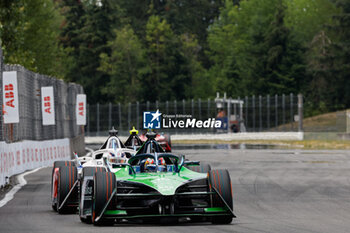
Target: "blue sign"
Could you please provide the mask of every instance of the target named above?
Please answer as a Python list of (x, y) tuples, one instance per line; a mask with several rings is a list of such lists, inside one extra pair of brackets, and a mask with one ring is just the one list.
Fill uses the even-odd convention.
[(143, 128), (146, 129), (160, 129), (161, 127), (161, 112), (160, 114), (158, 109), (156, 112), (143, 112)]

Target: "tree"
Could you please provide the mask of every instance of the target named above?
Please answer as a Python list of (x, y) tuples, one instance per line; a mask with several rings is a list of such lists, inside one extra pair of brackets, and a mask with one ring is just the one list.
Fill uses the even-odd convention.
[(15, 63), (19, 64), (19, 54), (15, 54), (17, 50), (18, 52), (24, 42), (23, 39), (23, 24), (24, 19), (23, 8), (24, 2), (22, 1), (2, 0), (4, 1), (0, 1), (0, 31), (1, 45), (4, 51), (5, 61), (8, 62)]
[(331, 55), (328, 60), (329, 64), (331, 64), (332, 69), (330, 71), (334, 78), (331, 84), (335, 86), (337, 95), (333, 96), (332, 105), (338, 108), (350, 107), (350, 2), (346, 0), (336, 0), (336, 6), (342, 9), (342, 12), (333, 16), (335, 24), (330, 26), (330, 30), (335, 36), (332, 44), (330, 53)]
[(331, 49), (333, 43), (324, 30), (317, 33), (310, 44), (309, 48), (307, 52), (307, 59), (308, 63), (307, 69), (308, 75), (310, 78), (308, 87), (305, 88), (306, 97), (306, 101), (307, 111), (305, 115), (315, 115), (327, 112), (327, 111), (336, 110), (335, 105), (332, 104), (334, 96), (338, 95), (336, 94), (337, 89), (335, 84), (334, 86), (336, 76), (335, 78), (331, 71), (333, 68), (332, 56), (333, 57)]
[(100, 67), (100, 54), (103, 53), (110, 55), (110, 50), (106, 43), (113, 39), (113, 30), (118, 24), (118, 6), (111, 0), (102, 0), (80, 1), (69, 0), (68, 2), (64, 1), (62, 9), (66, 16), (66, 21), (62, 36), (62, 42), (70, 53), (74, 60), (70, 68), (68, 76), (68, 80), (78, 82), (84, 86), (85, 92), (89, 94), (88, 102), (104, 102), (107, 100), (105, 95), (100, 91), (109, 81), (109, 76), (97, 69)]
[(0, 25), (1, 23), (0, 35), (6, 63), (20, 64), (33, 71), (55, 76), (64, 77), (63, 57), (66, 55), (58, 44), (57, 40), (59, 33), (59, 27), (62, 20), (54, 3), (50, 0), (35, 0), (7, 1), (0, 2)]
[(339, 10), (331, 0), (314, 0), (310, 1), (300, 0), (293, 0), (291, 1), (285, 1), (286, 7), (287, 5), (286, 12), (285, 23), (288, 28), (292, 29), (291, 33), (295, 35), (296, 39), (300, 41), (303, 45), (308, 46), (313, 39), (315, 35), (319, 33), (321, 30), (325, 30), (325, 25), (329, 25), (333, 23), (332, 15), (339, 13)]
[(261, 90), (265, 89), (269, 91), (265, 94), (272, 94), (295, 93), (299, 91), (302, 85), (301, 83), (305, 75), (305, 66), (302, 58), (304, 53), (304, 51), (300, 44), (294, 39), (289, 30), (284, 23), (284, 19), (285, 7), (281, 0), (280, 0), (277, 6), (277, 9), (275, 14), (275, 18), (267, 30), (265, 37), (265, 46), (267, 49), (264, 72), (261, 78), (263, 79)]
[(111, 55), (104, 53), (100, 54), (101, 60), (101, 65), (99, 69), (110, 76), (110, 81), (102, 90), (107, 97), (115, 102), (136, 102), (141, 97), (139, 91), (141, 89), (140, 82), (141, 77), (144, 72), (147, 71), (145, 55), (145, 51), (139, 39), (135, 34), (132, 28), (128, 25), (119, 30), (115, 30), (115, 39), (107, 44), (111, 50)]
[(155, 101), (162, 98), (167, 99), (171, 98), (174, 94), (170, 87), (171, 83), (172, 72), (175, 64), (175, 59), (174, 55), (175, 49), (175, 37), (171, 29), (169, 24), (165, 20), (161, 20), (159, 16), (151, 16), (148, 21), (146, 28), (147, 55), (149, 62), (150, 72), (144, 77), (142, 81), (143, 91), (143, 95), (144, 99), (151, 101)]

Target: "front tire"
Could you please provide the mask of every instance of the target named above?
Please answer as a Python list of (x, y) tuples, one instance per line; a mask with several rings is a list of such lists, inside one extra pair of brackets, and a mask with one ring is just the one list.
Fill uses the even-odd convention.
[[(231, 181), (228, 170), (211, 170), (209, 173), (209, 177), (210, 191), (214, 191), (214, 187), (222, 197), (226, 203), (228, 205), (226, 206), (225, 204), (219, 196), (220, 195), (214, 194), (212, 197), (212, 207), (227, 207), (233, 210), (233, 206), (232, 189)], [(215, 224), (230, 224), (232, 221), (233, 216), (229, 215), (225, 216), (218, 216), (212, 217), (212, 223)]]
[[(114, 219), (101, 219), (98, 221), (96, 221), (96, 218), (101, 215), (102, 212), (104, 207), (107, 203), (109, 199), (114, 197), (111, 197), (113, 191), (116, 187), (116, 181), (115, 174), (111, 172), (96, 172), (94, 175), (94, 190), (93, 194), (92, 215), (92, 221), (94, 225), (113, 225), (114, 223)], [(112, 205), (113, 203), (113, 199), (111, 203)]]
[(87, 182), (86, 179), (86, 177), (93, 177), (96, 172), (104, 172), (106, 171), (104, 167), (83, 167), (82, 172), (81, 182), (80, 193), (80, 202), (79, 214), (81, 222), (89, 224), (93, 223), (92, 222), (92, 216), (90, 215), (84, 216), (83, 211), (85, 208), (89, 208), (91, 206), (85, 207), (84, 206), (84, 200), (83, 196), (85, 195), (85, 191), (87, 190), (82, 190), (83, 184)]

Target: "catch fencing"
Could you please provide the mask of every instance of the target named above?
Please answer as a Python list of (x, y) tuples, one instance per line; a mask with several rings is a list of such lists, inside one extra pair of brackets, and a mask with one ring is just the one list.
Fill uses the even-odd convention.
[[(51, 165), (56, 160), (64, 160), (71, 159), (72, 151), (85, 153), (84, 134), (84, 126), (77, 126), (76, 115), (76, 108), (77, 94), (82, 94), (83, 90), (82, 86), (72, 83), (66, 83), (62, 80), (32, 72), (19, 65), (8, 65), (3, 63), (2, 52), (0, 48), (0, 149), (0, 187), (7, 183), (10, 176), (23, 172), (30, 169)], [(8, 113), (4, 112), (3, 91), (8, 91), (3, 89), (3, 72), (7, 71), (16, 71), (17, 79), (18, 104), (19, 116), (19, 123), (4, 123), (4, 118)], [(43, 125), (41, 95), (41, 87), (53, 86), (55, 120), (54, 125)], [(5, 92), (5, 98), (11, 98), (15, 99), (15, 88), (12, 87), (12, 94)]]
[(91, 136), (100, 136), (107, 135), (107, 131), (113, 126), (117, 128), (123, 136), (128, 133), (126, 132), (134, 126), (139, 130), (143, 130), (143, 112), (159, 110), (160, 113), (168, 115), (175, 115), (175, 119), (181, 119), (176, 117), (176, 114), (189, 115), (197, 120), (220, 119), (224, 123), (222, 129), (202, 128), (176, 128), (168, 129), (162, 128), (161, 131), (173, 134), (223, 133), (232, 132), (298, 132), (302, 131), (303, 96), (299, 95), (289, 94), (287, 95), (263, 96), (252, 96), (234, 99), (230, 98), (203, 99), (191, 100), (156, 102), (116, 104), (109, 103), (105, 104), (96, 104), (87, 106), (87, 118), (86, 135)]
[[(0, 51), (0, 74), (1, 72), (0, 80), (1, 87), (2, 87), (2, 71), (16, 71), (17, 73), (18, 92), (19, 102), (19, 114), (20, 118), (19, 123), (13, 124), (3, 124), (3, 117), (0, 118), (0, 141), (5, 141), (9, 143), (25, 140), (45, 140), (67, 138), (72, 138), (83, 134), (84, 128), (76, 125), (75, 105), (76, 101), (76, 95), (84, 92), (82, 86), (72, 83), (67, 83), (62, 80), (32, 72), (19, 65), (8, 65), (2, 63), (1, 48)], [(42, 122), (41, 103), (41, 87), (45, 86), (53, 86), (54, 92), (55, 116), (55, 125), (50, 125), (44, 126)], [(2, 91), (3, 91), (0, 87), (0, 109), (1, 115), (3, 114)]]

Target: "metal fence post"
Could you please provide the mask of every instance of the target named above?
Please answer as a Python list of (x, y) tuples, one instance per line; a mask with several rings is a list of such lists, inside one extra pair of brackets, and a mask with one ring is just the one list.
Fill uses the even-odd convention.
[(255, 116), (255, 95), (253, 95), (252, 98), (252, 103), (253, 117), (253, 132), (257, 131), (255, 129), (255, 119), (256, 121)]
[(131, 114), (131, 104), (129, 101), (128, 106), (128, 129), (130, 129)]
[(99, 108), (99, 106), (100, 108), (99, 103), (97, 103), (97, 126), (96, 135), (99, 136), (100, 126), (100, 119)]
[(150, 102), (148, 100), (146, 104), (147, 110), (148, 111), (150, 111)]
[(158, 111), (159, 107), (159, 103), (157, 99), (155, 103), (156, 104), (156, 108)]
[(120, 131), (122, 129), (122, 125), (121, 110), (121, 105), (122, 104), (118, 103), (118, 113), (119, 123), (119, 127), (118, 127)]
[(191, 108), (192, 110), (191, 109), (192, 115), (193, 118), (194, 116), (194, 101), (192, 98), (191, 103)]
[(109, 107), (108, 120), (108, 130), (111, 129), (112, 125), (112, 105), (110, 101), (108, 107)]
[(198, 111), (199, 119), (202, 119), (201, 105), (201, 100), (199, 97), (198, 102), (198, 109), (199, 113)]
[(185, 107), (186, 102), (183, 98), (182, 102), (183, 106), (183, 114), (186, 114)]
[(227, 133), (230, 133), (230, 123), (231, 113), (232, 115), (231, 110), (231, 106), (232, 108), (231, 103), (232, 103), (231, 96), (227, 101)]
[(245, 124), (247, 132), (248, 132), (248, 110), (249, 100), (248, 96), (245, 96), (245, 117), (244, 115)]
[[(175, 117), (177, 113), (177, 102), (178, 101), (174, 100), (174, 111)], [(175, 135), (177, 133), (177, 129), (175, 127)], [(175, 118), (176, 120), (176, 116)]]
[(303, 98), (302, 94), (298, 94), (298, 113), (299, 117), (298, 132), (303, 132)]
[(268, 94), (266, 98), (267, 98), (267, 128), (269, 131), (270, 127), (270, 97)]
[(259, 130), (261, 133), (262, 129), (262, 97), (263, 96), (259, 95)]
[(86, 108), (87, 114), (87, 135), (90, 136), (90, 114), (89, 110), (90, 112), (90, 107), (88, 103), (87, 106), (87, 110)]
[(294, 129), (294, 124), (293, 126), (294, 118), (293, 103), (293, 93), (290, 93), (290, 115), (291, 127), (291, 131), (295, 130)]
[(282, 94), (282, 120), (283, 128), (285, 131), (285, 94)]
[(137, 129), (139, 129), (139, 113), (140, 115), (139, 107), (139, 103), (137, 100), (136, 105), (136, 111), (137, 125)]
[(170, 102), (166, 101), (166, 113), (169, 114), (169, 103)]
[(207, 105), (208, 103), (207, 107), (208, 109), (207, 108), (208, 118), (209, 120), (210, 116), (210, 98), (208, 98), (208, 102)]
[(275, 125), (277, 131), (278, 121), (278, 95), (275, 95)]

